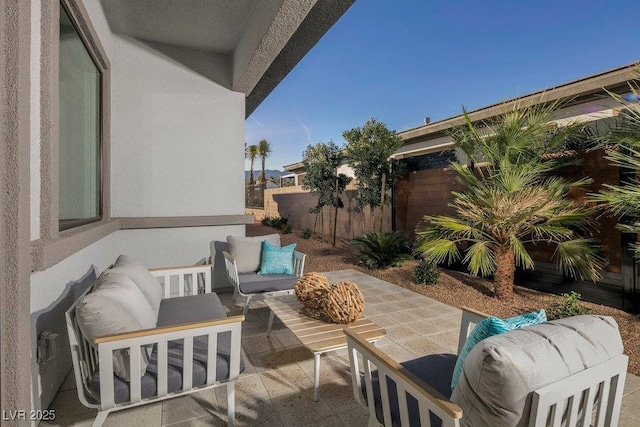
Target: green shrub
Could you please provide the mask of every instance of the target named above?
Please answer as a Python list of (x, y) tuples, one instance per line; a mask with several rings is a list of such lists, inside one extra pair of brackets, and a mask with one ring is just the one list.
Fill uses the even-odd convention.
[(288, 222), (289, 218), (285, 216), (286, 217), (272, 217), (266, 216), (261, 220), (261, 224), (265, 226), (269, 226), (279, 230), (283, 230), (288, 226)]
[(271, 226), (272, 217), (266, 216), (262, 218), (260, 222), (261, 222), (261, 225), (266, 226)]
[(360, 255), (361, 261), (369, 267), (375, 269), (401, 265), (403, 261), (411, 258), (411, 242), (407, 235), (403, 233), (394, 231), (395, 232), (375, 232), (363, 235), (351, 241), (351, 245), (360, 246)]
[(580, 294), (572, 290), (569, 294), (565, 293), (561, 294), (562, 298), (561, 302), (554, 303), (550, 305), (547, 311), (547, 316), (550, 320), (585, 314), (589, 313), (590, 309), (581, 302), (581, 294)]
[(301, 237), (304, 239), (308, 239), (312, 236), (312, 232), (310, 228), (305, 228), (301, 234)]
[(282, 234), (291, 234), (292, 232), (292, 227), (289, 225), (287, 224), (282, 227)]
[(431, 260), (427, 259), (422, 259), (416, 267), (414, 273), (415, 271), (415, 283), (420, 284), (433, 285), (437, 283), (439, 276), (439, 271), (435, 262)]

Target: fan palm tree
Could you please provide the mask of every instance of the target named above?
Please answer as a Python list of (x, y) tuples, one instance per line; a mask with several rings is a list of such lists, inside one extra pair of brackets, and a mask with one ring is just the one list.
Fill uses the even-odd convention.
[[(566, 143), (582, 127), (576, 124), (557, 129), (548, 126), (557, 104), (524, 108), (515, 107), (490, 122), (479, 125), (473, 124), (465, 110), (466, 124), (452, 131), (453, 142), (469, 157), (471, 168), (455, 161), (451, 166), (457, 173), (461, 191), (453, 193), (455, 197), (451, 205), (454, 215), (426, 216), (417, 231), (419, 245), (418, 251), (437, 262), (452, 262), (461, 258), (472, 274), (494, 275), (495, 295), (501, 298), (509, 298), (513, 292), (515, 266), (533, 270), (534, 264), (525, 244), (550, 244), (556, 247), (553, 259), (563, 272), (577, 278), (597, 279), (605, 261), (593, 239), (582, 237), (592, 226), (591, 210), (582, 204), (566, 198), (570, 189), (583, 186), (590, 181), (586, 180), (571, 183), (549, 173), (567, 162)], [(463, 243), (468, 245), (463, 258), (459, 246)]]
[(250, 161), (250, 170), (249, 181), (248, 186), (249, 184), (249, 194), (250, 202), (253, 203), (255, 197), (254, 192), (255, 179), (254, 178), (254, 163), (255, 159), (258, 155), (258, 146), (254, 144), (247, 146), (246, 152), (246, 156)]
[(265, 166), (266, 159), (272, 151), (270, 143), (265, 139), (263, 139), (258, 142), (257, 149), (258, 155), (261, 160), (261, 173), (259, 179), (261, 183), (263, 191), (266, 185)]
[[(624, 223), (619, 223), (617, 227), (624, 233), (640, 233), (640, 181), (637, 177), (640, 173), (640, 105), (629, 102), (623, 98), (612, 94), (626, 109), (620, 114), (620, 118), (605, 138), (608, 148), (606, 158), (614, 165), (627, 170), (629, 178), (617, 185), (604, 184), (605, 189), (598, 194), (591, 195), (590, 200), (604, 203), (601, 208), (610, 214), (620, 217), (625, 217)], [(640, 79), (629, 83), (631, 91), (631, 99), (637, 100), (640, 95)], [(640, 245), (632, 244), (636, 257), (640, 257)], [(640, 78), (640, 67), (636, 73)]]

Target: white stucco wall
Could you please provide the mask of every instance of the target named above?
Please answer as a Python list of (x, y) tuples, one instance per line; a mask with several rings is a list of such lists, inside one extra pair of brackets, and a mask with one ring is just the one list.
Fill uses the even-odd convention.
[(242, 173), (244, 162), (244, 94), (230, 91), (140, 45), (115, 36), (110, 57), (112, 68), (111, 162), (112, 216), (119, 217), (242, 214), (244, 206)]
[[(72, 364), (69, 349), (64, 313), (71, 304), (90, 283), (90, 277), (92, 272), (99, 274), (113, 262), (113, 241), (114, 233), (85, 248), (45, 271), (32, 273), (31, 278), (32, 363), (33, 409), (46, 409), (52, 400), (70, 369)], [(37, 338), (43, 331), (50, 331), (58, 334), (58, 354), (56, 358), (41, 364), (37, 364), (37, 355), (36, 346)]]
[[(98, 0), (85, 0), (85, 6), (111, 64), (111, 217), (207, 216), (244, 213), (244, 94), (230, 91), (146, 47), (111, 34)], [(128, 253), (149, 267), (192, 264), (211, 256), (212, 242), (225, 239), (228, 234), (244, 235), (244, 225), (232, 226), (134, 230), (118, 231), (81, 250), (44, 271), (33, 273), (31, 279), (33, 401), (35, 409), (44, 409), (49, 405), (71, 366), (64, 316), (65, 311), (94, 272), (100, 273), (111, 264), (120, 253)], [(38, 365), (36, 358), (36, 339), (45, 329), (58, 333), (59, 354), (51, 361)], [(39, 236), (40, 176), (32, 172), (32, 240)], [(40, 171), (38, 126), (34, 124), (31, 131), (32, 170)], [(39, 122), (39, 108), (32, 108), (32, 121)], [(218, 287), (228, 286), (218, 271)], [(40, 85), (39, 80), (32, 82), (32, 89), (38, 91)], [(39, 42), (32, 43), (38, 51), (33, 58), (39, 58)], [(39, 16), (34, 16), (34, 27), (39, 28)], [(32, 100), (39, 106), (38, 98)]]

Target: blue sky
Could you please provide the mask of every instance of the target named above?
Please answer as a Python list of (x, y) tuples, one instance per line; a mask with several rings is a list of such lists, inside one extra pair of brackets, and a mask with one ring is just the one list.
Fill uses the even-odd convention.
[(310, 144), (332, 140), (339, 145), (343, 145), (342, 131), (361, 126), (373, 116), (394, 130), (400, 131), (421, 125), (425, 116), (435, 121), (460, 114), (463, 105), (470, 110), (605, 71), (640, 60), (640, 0), (358, 0), (255, 111), (246, 121), (246, 143), (253, 144), (264, 138), (272, 144), (273, 152), (266, 162), (266, 168), (282, 170), (282, 166), (300, 161), (304, 149)]

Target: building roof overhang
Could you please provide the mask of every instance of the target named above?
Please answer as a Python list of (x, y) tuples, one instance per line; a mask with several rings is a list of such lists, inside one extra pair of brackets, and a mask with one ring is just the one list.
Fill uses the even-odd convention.
[[(628, 81), (632, 79), (637, 68), (635, 63), (608, 71), (550, 88), (478, 109), (468, 113), (471, 122), (479, 122), (494, 117), (515, 106), (526, 107), (542, 103), (559, 101), (563, 102), (562, 107), (566, 108), (576, 105), (610, 98), (609, 92), (621, 94), (629, 91)], [(462, 115), (458, 115), (450, 118), (406, 130), (397, 134), (404, 140), (404, 146), (445, 136), (450, 129), (464, 123), (466, 118)]]
[(356, 0), (317, 0), (313, 1), (285, 0), (243, 0), (221, 1), (183, 0), (100, 0), (112, 31), (117, 34), (132, 38), (228, 89), (246, 94), (246, 117), (248, 117)]

